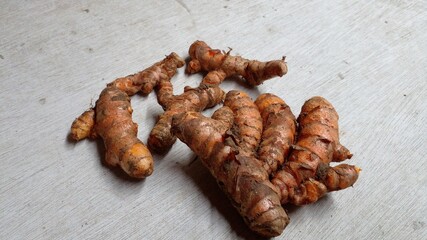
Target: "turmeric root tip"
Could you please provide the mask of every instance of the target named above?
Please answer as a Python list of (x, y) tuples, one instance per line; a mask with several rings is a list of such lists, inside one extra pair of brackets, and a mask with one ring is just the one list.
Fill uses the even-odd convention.
[(94, 130), (95, 120), (95, 111), (91, 108), (83, 113), (77, 118), (76, 118), (72, 124), (71, 129), (71, 138), (77, 141), (81, 140), (85, 138), (95, 138), (96, 134)]

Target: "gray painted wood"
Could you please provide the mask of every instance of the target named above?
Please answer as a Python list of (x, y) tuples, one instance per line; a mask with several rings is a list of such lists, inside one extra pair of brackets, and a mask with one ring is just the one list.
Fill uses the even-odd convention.
[[(144, 181), (130, 181), (100, 163), (103, 153), (102, 145), (94, 141), (70, 142), (66, 139), (72, 120), (95, 101), (105, 84), (116, 78), (142, 70), (172, 51), (187, 57), (187, 49), (194, 40), (204, 40), (213, 47), (222, 49), (233, 48), (233, 53), (252, 59), (269, 60), (286, 56), (290, 71), (286, 76), (269, 81), (257, 88), (248, 90), (253, 97), (262, 92), (271, 92), (283, 97), (296, 114), (305, 100), (315, 95), (324, 96), (335, 105), (340, 116), (341, 140), (355, 155), (350, 161), (363, 169), (360, 178), (353, 188), (330, 194), (314, 205), (289, 209), (291, 223), (279, 239), (427, 239), (427, 146), (427, 57), (427, 7), (425, 1), (384, 0), (372, 1), (170, 1), (17, 1), (0, 1), (0, 157), (2, 165), (0, 169), (0, 239), (222, 239), (253, 238), (241, 219), (204, 168), (184, 144), (178, 143), (164, 156), (155, 155), (155, 173)], [(139, 123), (139, 137), (145, 141), (157, 115), (162, 112), (152, 95), (132, 97), (134, 120)], [(186, 76), (182, 69), (174, 79), (176, 93), (180, 93), (185, 85), (197, 86), (201, 75)], [(223, 86), (226, 90), (244, 87), (228, 80)]]

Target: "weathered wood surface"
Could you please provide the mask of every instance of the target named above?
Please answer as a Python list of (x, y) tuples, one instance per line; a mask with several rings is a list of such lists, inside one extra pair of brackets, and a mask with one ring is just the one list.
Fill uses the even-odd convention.
[[(222, 239), (253, 238), (241, 219), (204, 168), (183, 143), (177, 143), (172, 150), (163, 156), (155, 155), (155, 173), (144, 181), (130, 181), (101, 164), (102, 146), (90, 140), (74, 144), (66, 139), (72, 120), (95, 101), (105, 84), (118, 77), (138, 71), (161, 59), (172, 50), (185, 57), (189, 46), (195, 39), (203, 40), (215, 48), (233, 47), (233, 53), (254, 59), (267, 60), (286, 56), (290, 72), (282, 78), (269, 81), (257, 88), (248, 90), (253, 97), (262, 92), (271, 92), (283, 97), (297, 114), (304, 101), (314, 95), (324, 96), (335, 105), (340, 116), (341, 140), (355, 154), (351, 162), (364, 169), (354, 188), (331, 194), (314, 205), (290, 209), (291, 223), (279, 239), (427, 239), (427, 5), (425, 1), (386, 0), (370, 1), (133, 1), (5, 1), (0, 1), (0, 162), (0, 239)], [(147, 97), (137, 96), (133, 98), (134, 118), (139, 124), (139, 135), (145, 142), (157, 114), (163, 112), (152, 94)], [(200, 75), (188, 77), (181, 70), (174, 80), (177, 94), (186, 85), (196, 86), (201, 79)], [(222, 86), (227, 90), (244, 87), (229, 80)]]

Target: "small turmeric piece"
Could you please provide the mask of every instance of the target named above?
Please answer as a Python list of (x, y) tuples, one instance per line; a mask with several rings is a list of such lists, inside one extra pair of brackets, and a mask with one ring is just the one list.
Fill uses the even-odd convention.
[(300, 205), (311, 203), (316, 201), (327, 192), (343, 189), (352, 186), (357, 179), (360, 169), (351, 165), (343, 164), (333, 167), (329, 167), (330, 161), (341, 161), (351, 158), (352, 156), (348, 149), (341, 145), (339, 141), (338, 124), (338, 115), (331, 103), (321, 97), (314, 97), (305, 102), (298, 118), (299, 128), (297, 141), (292, 150), (288, 160), (284, 165), (282, 170), (278, 171), (270, 181), (280, 189), (282, 204), (289, 203)]
[(71, 128), (71, 132), (70, 134), (71, 138), (77, 141), (87, 138), (95, 139), (97, 136), (96, 132), (94, 131), (95, 121), (95, 112), (93, 108), (90, 108), (84, 112), (77, 118), (76, 118), (72, 124)]
[(166, 80), (165, 81), (161, 81), (157, 87), (157, 98), (159, 103), (165, 111), (164, 113), (160, 115), (156, 124), (150, 133), (148, 140), (148, 145), (150, 149), (156, 152), (163, 152), (171, 148), (176, 140), (176, 136), (171, 133), (171, 124), (173, 116), (186, 111), (194, 111), (199, 112), (204, 110), (204, 109), (212, 107), (223, 101), (225, 93), (217, 86), (209, 86), (202, 84), (199, 87), (195, 88), (186, 87), (181, 95), (173, 95), (173, 87), (170, 81)]
[(220, 50), (210, 48), (204, 41), (196, 41), (189, 47), (189, 53), (191, 60), (188, 64), (186, 70), (190, 74), (202, 71), (207, 71), (208, 73), (202, 80), (202, 84), (218, 85), (226, 78), (235, 75), (242, 76), (250, 86), (254, 86), (262, 84), (264, 81), (277, 76), (284, 76), (287, 72), (287, 67), (284, 56), (281, 60), (267, 61), (269, 62), (262, 62), (255, 60), (250, 60), (237, 56), (230, 55), (230, 51), (226, 53)]
[(137, 133), (137, 124), (133, 122), (131, 118), (132, 110), (129, 97), (139, 92), (146, 94), (150, 93), (161, 81), (169, 81), (176, 72), (178, 68), (183, 66), (185, 62), (175, 53), (171, 53), (165, 59), (138, 73), (114, 80), (102, 91), (98, 100), (94, 108), (87, 110), (72, 123), (70, 137), (77, 141), (86, 138), (95, 138), (99, 136), (103, 139), (106, 149), (106, 154), (105, 161), (108, 165), (113, 166), (119, 165), (129, 176), (137, 178), (143, 178), (151, 175), (153, 168), (153, 160), (151, 154), (146, 146), (136, 137)]

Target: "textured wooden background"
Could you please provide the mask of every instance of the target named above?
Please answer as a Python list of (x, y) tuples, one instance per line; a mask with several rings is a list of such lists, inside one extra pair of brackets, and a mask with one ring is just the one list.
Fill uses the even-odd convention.
[[(189, 45), (199, 38), (215, 48), (233, 47), (233, 53), (252, 59), (269, 60), (287, 56), (289, 73), (248, 91), (254, 97), (263, 92), (272, 92), (284, 98), (297, 115), (305, 100), (315, 95), (324, 96), (335, 105), (340, 116), (341, 140), (355, 155), (350, 161), (363, 169), (360, 178), (353, 188), (331, 194), (311, 206), (289, 208), (291, 223), (279, 239), (427, 239), (427, 2), (422, 0), (329, 1), (290, 0), (286, 1), (102, 1), (45, 1), (1, 0), (0, 5), (0, 224), (0, 239), (250, 239), (254, 237), (204, 168), (184, 144), (178, 143), (164, 156), (155, 155), (155, 174), (143, 181), (130, 181), (121, 174), (102, 165), (103, 146), (95, 141), (69, 142), (67, 136), (71, 122), (94, 102), (105, 84), (116, 78), (142, 70), (172, 51), (186, 57)], [(134, 120), (139, 123), (139, 137), (145, 141), (157, 115), (163, 111), (155, 101), (155, 93), (145, 97), (133, 96)], [(186, 76), (182, 69), (174, 79), (176, 93), (180, 93), (185, 85), (196, 86), (202, 75)], [(222, 85), (225, 90), (244, 87), (229, 80)]]

